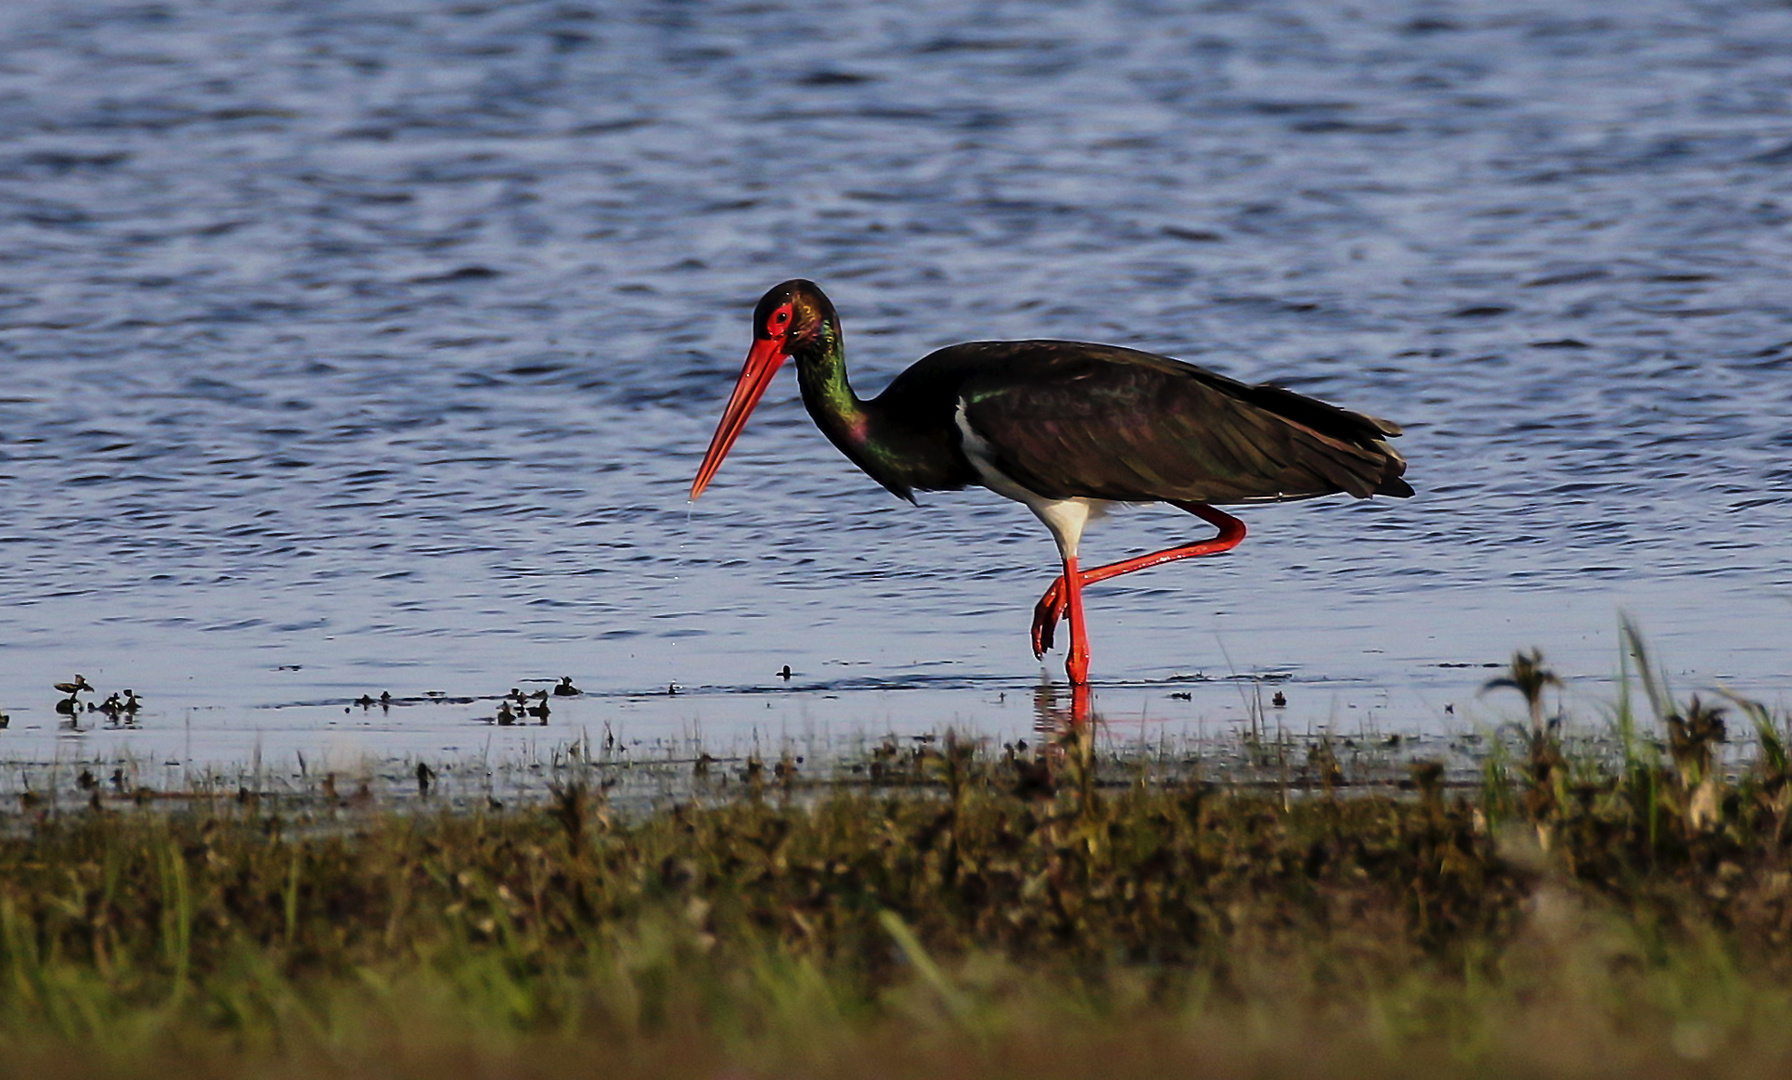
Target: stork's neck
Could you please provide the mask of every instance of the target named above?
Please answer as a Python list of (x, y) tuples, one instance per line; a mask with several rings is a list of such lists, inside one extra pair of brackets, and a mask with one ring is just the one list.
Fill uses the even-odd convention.
[(871, 445), (871, 418), (864, 402), (854, 393), (847, 379), (843, 337), (836, 319), (828, 317), (815, 340), (803, 344), (793, 352), (802, 397), (806, 408), (818, 426), (837, 447), (863, 466), (862, 458)]
[(977, 481), (958, 449), (950, 418), (951, 398), (933, 415), (925, 409), (918, 411), (890, 401), (888, 393), (870, 401), (861, 400), (852, 389), (846, 376), (844, 346), (839, 324), (830, 312), (816, 338), (792, 350), (805, 408), (829, 440), (868, 475), (896, 495), (912, 501), (915, 489), (956, 489)]

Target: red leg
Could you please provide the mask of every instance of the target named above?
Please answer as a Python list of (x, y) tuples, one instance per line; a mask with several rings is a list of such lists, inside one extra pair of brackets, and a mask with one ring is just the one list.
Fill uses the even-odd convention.
[[(1057, 622), (1072, 610), (1071, 595), (1075, 595), (1072, 629), (1072, 663), (1075, 659), (1076, 642), (1082, 637), (1077, 621), (1081, 615), (1080, 586), (1100, 582), (1119, 575), (1181, 559), (1221, 553), (1236, 547), (1245, 538), (1246, 528), (1240, 520), (1203, 503), (1171, 502), (1177, 507), (1202, 518), (1218, 528), (1218, 534), (1212, 538), (1139, 556), (1077, 573), (1075, 590), (1066, 587), (1067, 577), (1061, 576), (1048, 588), (1036, 606), (1032, 630), (1032, 641), (1036, 657), (1041, 656), (1053, 646)], [(1073, 563), (1067, 563), (1066, 575), (1073, 574)], [(1085, 644), (1083, 662), (1086, 673), (1087, 653)], [(1078, 681), (1073, 674), (1073, 685)]]
[(1070, 626), (1070, 643), (1066, 666), (1066, 671), (1073, 688), (1086, 685), (1090, 657), (1085, 627), (1081, 588), (1084, 575), (1079, 573), (1076, 556), (1064, 559), (1064, 576), (1060, 579), (1069, 583), (1066, 592), (1066, 605)]

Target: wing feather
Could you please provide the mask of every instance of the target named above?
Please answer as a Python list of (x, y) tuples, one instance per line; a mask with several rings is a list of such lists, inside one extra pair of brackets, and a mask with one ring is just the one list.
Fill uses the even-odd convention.
[(956, 396), (964, 401), (967, 420), (992, 447), (1002, 468), (1026, 487), (1052, 498), (1087, 497), (1131, 501), (1174, 500), (1229, 503), (1308, 497), (1346, 491), (1355, 496), (1412, 493), (1401, 477), (1405, 461), (1383, 441), (1400, 433), (1396, 424), (1333, 406), (1280, 387), (1248, 385), (1172, 359), (1115, 347), (1059, 342), (1010, 342), (963, 345), (934, 354), (916, 366), (922, 376), (952, 372)]

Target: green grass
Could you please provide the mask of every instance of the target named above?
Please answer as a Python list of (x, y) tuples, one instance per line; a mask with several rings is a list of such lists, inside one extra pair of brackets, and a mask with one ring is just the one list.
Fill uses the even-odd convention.
[(1786, 856), (1792, 800), (1782, 719), (1750, 703), (1732, 702), (1754, 731), (1747, 761), (1727, 759), (1725, 713), (1646, 686), (1658, 715), (1639, 719), (1622, 698), (1611, 719), (1622, 752), (1610, 759), (1566, 749), (1539, 704), (1548, 673), (1534, 653), (1506, 684), (1524, 693), (1530, 714), (1487, 757), (1478, 791), (1447, 786), (1439, 765), (1414, 761), (1408, 791), (1351, 789), (1328, 744), (1306, 758), (1315, 781), (1303, 791), (1223, 785), (1102, 764), (1089, 737), (1070, 735), (1034, 755), (992, 754), (954, 740), (873, 756), (880, 783), (808, 790), (765, 776), (706, 802), (627, 819), (583, 786), (563, 786), (547, 805), (499, 810), (270, 809), (252, 798), (204, 812), (95, 801), (96, 810), (24, 810), (0, 845), (0, 1064), (12, 1075), (138, 1075), (648, 1076), (1784, 1076), (1792, 1065), (1792, 880)]

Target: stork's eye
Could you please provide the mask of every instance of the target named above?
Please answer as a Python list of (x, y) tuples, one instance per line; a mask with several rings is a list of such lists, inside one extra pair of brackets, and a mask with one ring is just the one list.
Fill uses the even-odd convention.
[(776, 316), (777, 323), (782, 324), (788, 323), (791, 314), (787, 311), (779, 311)]

